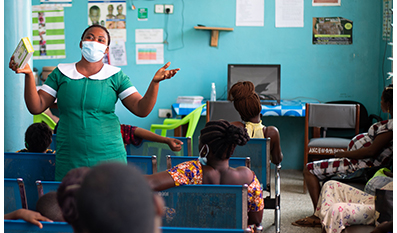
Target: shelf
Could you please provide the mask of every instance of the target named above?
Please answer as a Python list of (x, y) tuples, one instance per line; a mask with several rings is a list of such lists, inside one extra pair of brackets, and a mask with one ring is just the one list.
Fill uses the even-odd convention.
[(196, 26), (195, 26), (194, 29), (199, 30), (209, 30), (211, 31), (210, 46), (215, 47), (219, 46), (218, 45), (219, 33), (219, 31), (231, 31), (235, 30), (232, 28), (214, 27)]

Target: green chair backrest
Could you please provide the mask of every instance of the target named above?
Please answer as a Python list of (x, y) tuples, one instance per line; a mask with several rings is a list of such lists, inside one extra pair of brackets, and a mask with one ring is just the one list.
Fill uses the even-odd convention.
[(43, 112), (43, 113), (37, 115), (33, 115), (33, 123), (39, 123), (43, 122), (46, 123), (53, 131), (55, 128), (56, 124), (48, 115)]
[[(202, 105), (186, 116), (184, 119), (187, 118), (187, 120), (189, 123), (188, 128), (186, 133), (186, 137), (190, 137), (193, 138), (193, 135), (197, 126), (199, 120), (202, 112), (202, 110), (205, 105)], [(181, 124), (186, 124), (184, 123), (183, 123)]]

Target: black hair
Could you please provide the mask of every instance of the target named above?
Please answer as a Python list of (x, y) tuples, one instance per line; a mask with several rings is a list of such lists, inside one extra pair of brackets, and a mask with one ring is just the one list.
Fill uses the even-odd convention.
[(109, 46), (111, 41), (110, 33), (109, 32), (104, 26), (98, 24), (94, 24), (90, 26), (85, 29), (81, 37), (81, 40), (85, 39), (84, 38), (84, 36), (89, 29), (96, 27), (98, 27), (105, 31), (108, 37), (108, 41), (107, 45)]
[(57, 190), (57, 200), (59, 205), (61, 209), (64, 220), (70, 224), (73, 228), (75, 233), (79, 233), (83, 232), (82, 223), (79, 216), (76, 205), (76, 194), (79, 189), (82, 182), (87, 173), (91, 170), (87, 167), (79, 167), (81, 168), (76, 168), (69, 171), (62, 180), (62, 181)]
[(211, 121), (207, 122), (205, 126), (201, 131), (200, 138), (200, 143), (208, 145), (210, 150), (214, 153), (216, 157), (222, 160), (230, 158), (234, 151), (236, 145), (245, 145), (250, 139), (246, 129), (232, 125), (228, 121), (224, 120), (218, 120), (216, 121)]
[(25, 145), (28, 151), (31, 152), (41, 153), (45, 152), (48, 147), (49, 147), (52, 141), (52, 131), (46, 123), (42, 122), (40, 123), (34, 123), (30, 125), (27, 129), (25, 133)]
[(246, 122), (250, 121), (250, 119), (259, 115), (262, 109), (259, 96), (255, 91), (255, 87), (253, 83), (249, 81), (244, 81), (242, 82), (238, 82), (233, 85), (230, 90), (228, 94), (228, 100), (233, 101), (234, 107), (238, 111), (240, 115), (242, 120)]
[(42, 215), (54, 221), (60, 222), (64, 222), (61, 209), (60, 208), (57, 201), (57, 192), (53, 191), (45, 194), (39, 198), (36, 204), (36, 210)]
[(382, 95), (384, 102), (389, 104), (392, 105), (393, 105), (393, 84), (389, 84), (388, 86), (384, 88)]
[(94, 233), (107, 233), (111, 232), (126, 233), (152, 233), (154, 229), (155, 208), (154, 203), (154, 195), (148, 183), (145, 178), (138, 169), (130, 165), (119, 163), (105, 163), (92, 168), (85, 178), (77, 194), (77, 207), (81, 220), (84, 225), (85, 232)]

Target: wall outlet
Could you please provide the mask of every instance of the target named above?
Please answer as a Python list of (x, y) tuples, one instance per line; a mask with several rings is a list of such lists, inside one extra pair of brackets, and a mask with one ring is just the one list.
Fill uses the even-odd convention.
[(159, 118), (171, 118), (172, 116), (172, 110), (170, 109), (159, 109)]
[(175, 7), (171, 4), (165, 4), (164, 7), (164, 13), (167, 14), (173, 14), (173, 7)]
[(155, 13), (164, 13), (164, 5), (162, 4), (155, 4)]

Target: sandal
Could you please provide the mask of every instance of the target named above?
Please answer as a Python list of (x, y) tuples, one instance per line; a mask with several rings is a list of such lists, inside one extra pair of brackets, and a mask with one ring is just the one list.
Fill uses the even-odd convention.
[(321, 223), (320, 219), (317, 218), (312, 216), (309, 216), (291, 223), (291, 224), (295, 226), (310, 227), (321, 227)]

